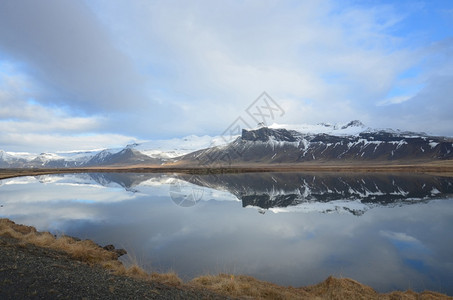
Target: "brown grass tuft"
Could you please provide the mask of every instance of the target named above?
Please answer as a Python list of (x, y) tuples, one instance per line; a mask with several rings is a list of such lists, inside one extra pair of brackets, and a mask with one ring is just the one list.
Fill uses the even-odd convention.
[(74, 259), (92, 264), (98, 264), (118, 275), (128, 276), (141, 279), (158, 281), (159, 282), (176, 286), (181, 285), (183, 282), (175, 272), (163, 273), (153, 273), (149, 274), (136, 264), (134, 264), (127, 269), (121, 262), (117, 260), (117, 254), (106, 250), (90, 240), (77, 240), (68, 236), (62, 236), (57, 238), (48, 232), (38, 232), (34, 227), (16, 224), (12, 221), (8, 219), (0, 219), (0, 235), (5, 236), (19, 240), (19, 244), (32, 244), (40, 247), (52, 249), (65, 252)]
[(345, 278), (346, 279), (339, 279), (331, 276), (324, 281), (316, 285), (304, 288), (304, 290), (313, 295), (322, 299), (377, 299), (378, 293), (370, 287), (364, 285), (354, 280)]
[(191, 285), (202, 288), (206, 288), (220, 294), (238, 297), (251, 297), (255, 299), (308, 299), (310, 295), (301, 289), (296, 288), (279, 286), (268, 282), (258, 280), (252, 277), (243, 275), (236, 275), (220, 274), (218, 275), (209, 275), (197, 277), (190, 282)]
[(34, 228), (29, 226), (19, 225), (7, 219), (0, 219), (0, 235), (18, 239), (20, 242), (32, 244), (40, 247), (63, 251), (67, 253), (75, 259), (89, 263), (106, 263), (112, 261), (116, 261), (116, 254), (110, 251), (104, 249), (92, 241), (88, 240), (77, 240), (71, 237), (63, 236), (57, 238), (48, 232), (39, 232)]
[(150, 274), (150, 276), (151, 280), (159, 282), (165, 284), (175, 286), (179, 286), (183, 284), (183, 282), (179, 277), (174, 271), (169, 271), (171, 272), (163, 273), (158, 273), (154, 272)]
[(239, 275), (239, 276), (223, 274), (211, 275), (197, 277), (190, 282), (192, 286), (209, 289), (217, 293), (229, 296), (250, 298), (257, 299), (315, 299), (322, 300), (349, 299), (353, 300), (360, 299), (386, 299), (390, 300), (397, 299), (411, 300), (422, 299), (453, 299), (453, 298), (443, 294), (427, 291), (420, 293), (416, 293), (412, 291), (400, 292), (394, 292), (387, 294), (379, 294), (373, 289), (354, 280), (346, 278), (342, 279), (331, 277), (316, 285), (298, 288), (280, 286), (267, 282), (261, 281), (249, 276)]
[(140, 267), (137, 265), (133, 265), (126, 270), (126, 275), (132, 277), (144, 279), (147, 279), (149, 275), (149, 274)]

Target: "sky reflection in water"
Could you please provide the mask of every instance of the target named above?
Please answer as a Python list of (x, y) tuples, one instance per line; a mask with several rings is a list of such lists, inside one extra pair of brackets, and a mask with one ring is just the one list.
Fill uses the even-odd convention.
[[(453, 221), (452, 179), (426, 176), (401, 177), (392, 175), (366, 176), (332, 175), (274, 174), (219, 175), (208, 177), (175, 176), (159, 174), (105, 174), (51, 175), (0, 180), (0, 216), (44, 230), (92, 239), (100, 244), (110, 244), (127, 249), (130, 258), (149, 270), (165, 271), (172, 269), (185, 279), (204, 274), (224, 272), (250, 275), (280, 284), (298, 286), (320, 282), (330, 275), (352, 278), (383, 292), (395, 289), (434, 290), (453, 295), (453, 240), (451, 236)], [(191, 207), (177, 206), (170, 196), (177, 182), (183, 185), (183, 193), (194, 188), (201, 190), (201, 200)], [(368, 197), (366, 204), (357, 199), (357, 194)], [(269, 207), (269, 203), (276, 203), (282, 207)], [(344, 196), (334, 201), (335, 194)], [(256, 205), (243, 208), (247, 204)]]

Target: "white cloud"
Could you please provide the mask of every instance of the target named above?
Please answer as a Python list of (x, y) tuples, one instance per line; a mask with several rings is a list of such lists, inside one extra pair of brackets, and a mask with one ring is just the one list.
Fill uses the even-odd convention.
[[(362, 113), (362, 102), (373, 103), (387, 93), (398, 73), (411, 64), (415, 58), (409, 51), (397, 48), (398, 41), (387, 33), (388, 29), (403, 18), (389, 8), (341, 10), (328, 2), (298, 4), (293, 7), (288, 3), (271, 2), (264, 4), (252, 1), (244, 4), (230, 3), (224, 5), (219, 9), (209, 2), (201, 2), (197, 5), (145, 2), (125, 8), (135, 20), (124, 19), (122, 24), (114, 26), (114, 33), (123, 37), (121, 44), (123, 51), (135, 56), (144, 64), (175, 75), (172, 80), (163, 82), (164, 86), (171, 84), (173, 90), (188, 94), (188, 99), (176, 102), (185, 107), (202, 107), (208, 100), (223, 104), (201, 113), (201, 117), (214, 121), (211, 116), (220, 114), (231, 121), (265, 89), (276, 98), (289, 98), (300, 103), (300, 98), (311, 99), (315, 108), (312, 118), (318, 121), (325, 121), (324, 113), (329, 106), (344, 107), (335, 103), (350, 103), (348, 107), (334, 112), (337, 116), (342, 115), (342, 119), (357, 118), (357, 114)], [(159, 58), (168, 65), (157, 63), (152, 53), (159, 53)], [(224, 114), (224, 104), (234, 107), (228, 115)], [(296, 119), (297, 112), (289, 110), (287, 118)], [(108, 25), (114, 19), (119, 21), (121, 13), (114, 18), (104, 20)], [(165, 101), (173, 101), (174, 93), (169, 92)], [(339, 74), (334, 78), (325, 78), (326, 74)], [(136, 45), (139, 39), (141, 48), (137, 49), (130, 45)], [(113, 9), (113, 15), (121, 10)], [(134, 32), (137, 27), (144, 30)], [(215, 127), (219, 128), (217, 117)]]
[[(0, 145), (7, 146), (8, 151), (19, 151), (44, 152), (62, 150), (85, 149), (95, 149), (116, 146), (123, 146), (136, 138), (119, 134), (103, 133), (98, 132), (105, 126), (106, 117), (93, 115), (89, 116), (76, 116), (60, 107), (49, 107), (29, 101), (35, 89), (27, 77), (8, 65), (4, 64), (0, 69)], [(6, 69), (10, 73), (1, 72), (1, 69)]]
[(412, 98), (412, 96), (398, 96), (396, 97), (388, 98), (378, 102), (377, 105), (379, 106), (383, 106), (387, 105), (396, 104), (402, 103)]
[(133, 137), (116, 134), (101, 134), (79, 135), (48, 134), (42, 133), (0, 133), (0, 144), (5, 145), (9, 145), (8, 150), (11, 151), (19, 151), (22, 149), (30, 149), (29, 151), (34, 153), (57, 151), (86, 150), (109, 148), (122, 147), (137, 140)]

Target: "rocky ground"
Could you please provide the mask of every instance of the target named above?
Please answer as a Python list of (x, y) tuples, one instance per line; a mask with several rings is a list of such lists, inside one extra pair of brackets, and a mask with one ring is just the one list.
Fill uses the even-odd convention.
[(7, 299), (228, 299), (228, 297), (215, 294), (207, 290), (167, 285), (153, 281), (136, 279), (131, 277), (115, 275), (99, 266), (91, 266), (85, 263), (72, 259), (65, 253), (28, 244), (21, 243), (15, 239), (0, 235), (0, 299)]

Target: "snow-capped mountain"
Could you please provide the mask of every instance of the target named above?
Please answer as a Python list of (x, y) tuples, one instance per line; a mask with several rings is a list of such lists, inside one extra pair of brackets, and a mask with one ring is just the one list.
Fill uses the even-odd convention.
[(201, 136), (192, 135), (181, 138), (177, 138), (166, 140), (156, 140), (130, 144), (123, 148), (103, 149), (99, 149), (83, 151), (73, 151), (50, 153), (43, 153), (39, 154), (7, 152), (0, 150), (0, 168), (54, 168), (77, 167), (96, 166), (119, 165), (160, 165), (176, 157), (190, 153), (197, 150), (225, 143), (221, 137)]
[(27, 160), (18, 155), (14, 155), (14, 153), (6, 152), (2, 150), (0, 150), (0, 168), (17, 167), (19, 167), (23, 165)]
[(305, 124), (298, 125), (284, 124), (279, 124), (275, 123), (268, 127), (274, 129), (282, 129), (293, 130), (301, 133), (308, 134), (325, 134), (341, 136), (342, 135), (355, 135), (360, 133), (364, 131), (369, 131), (373, 129), (366, 126), (360, 121), (358, 120), (354, 120), (344, 124), (340, 124), (320, 123), (315, 125)]
[(164, 161), (172, 160), (174, 158), (188, 154), (194, 151), (210, 147), (223, 145), (226, 143), (221, 136), (214, 136), (214, 137), (206, 135), (202, 136), (191, 135), (183, 138), (176, 138), (164, 140), (156, 140), (143, 142), (130, 145), (132, 148), (140, 152), (153, 158), (161, 159)]
[(84, 164), (87, 166), (93, 166), (116, 165), (130, 165), (147, 164), (158, 165), (162, 164), (162, 160), (157, 158), (153, 158), (142, 153), (130, 147), (127, 147), (118, 152), (114, 153), (107, 150), (104, 150), (94, 156), (88, 161)]
[(264, 164), (334, 161), (378, 161), (382, 162), (401, 161), (423, 161), (453, 158), (453, 138), (430, 136), (424, 133), (417, 133), (388, 129), (372, 129), (356, 120), (343, 124), (334, 124), (322, 123), (315, 125), (273, 125), (250, 130), (242, 129), (242, 134), (230, 143), (226, 143), (222, 136), (192, 136), (176, 139), (147, 141), (128, 145), (123, 148), (33, 154), (0, 151), (0, 168), (56, 168), (117, 165), (160, 165), (170, 162), (177, 162), (182, 165), (216, 165), (266, 163)]
[(423, 161), (453, 158), (453, 138), (429, 136), (423, 133), (404, 132), (389, 129), (381, 130), (368, 128), (359, 121), (352, 121), (343, 125), (320, 124), (313, 126), (288, 126), (275, 124), (269, 127), (264, 127), (253, 130), (242, 130), (242, 135), (228, 145), (213, 147), (194, 152), (181, 158), (182, 162), (188, 163), (215, 164), (268, 163), (292, 163), (316, 161), (395, 161), (399, 160), (406, 161)]
[(51, 153), (46, 153), (36, 154), (21, 152), (7, 152), (0, 150), (0, 167), (9, 168), (33, 168), (46, 167), (50, 168), (57, 167), (78, 167), (83, 166), (95, 155), (100, 152), (100, 150), (82, 151), (75, 151)]

